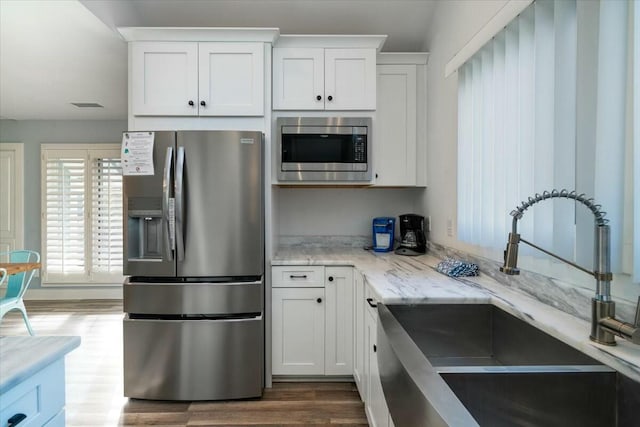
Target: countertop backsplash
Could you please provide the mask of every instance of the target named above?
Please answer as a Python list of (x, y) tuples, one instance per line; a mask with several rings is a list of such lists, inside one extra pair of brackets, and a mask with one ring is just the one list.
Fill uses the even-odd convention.
[(278, 245), (281, 248), (294, 249), (298, 247), (302, 249), (343, 247), (346, 248), (361, 248), (372, 245), (372, 240), (370, 236), (361, 236), (339, 235), (332, 236), (316, 235), (292, 235), (290, 236), (279, 236)]
[[(525, 293), (543, 303), (551, 306), (571, 315), (591, 322), (591, 299), (595, 294), (595, 280), (590, 281), (593, 289), (582, 288), (538, 273), (522, 270), (519, 275), (506, 275), (499, 271), (501, 263), (454, 249), (430, 242), (429, 247), (429, 253), (437, 258), (454, 257), (478, 264), (481, 273), (485, 274), (506, 287)], [(635, 315), (636, 304), (622, 299), (617, 299), (613, 296), (616, 303), (616, 317), (627, 322), (632, 322)], [(614, 281), (612, 287), (616, 286)]]

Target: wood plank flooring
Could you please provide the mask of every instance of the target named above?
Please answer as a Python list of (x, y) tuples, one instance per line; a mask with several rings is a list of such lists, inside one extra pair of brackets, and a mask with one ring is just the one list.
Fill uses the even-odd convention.
[[(72, 301), (25, 301), (32, 325), (38, 335), (79, 335), (82, 339), (81, 346), (66, 356), (66, 414), (67, 426), (87, 427), (94, 426), (224, 426), (343, 426), (368, 425), (362, 404), (354, 383), (274, 383), (273, 388), (265, 390), (262, 398), (238, 401), (212, 402), (160, 402), (123, 398), (122, 367), (122, 302), (111, 300), (76, 300)], [(0, 326), (0, 335), (29, 335), (18, 311), (6, 315)]]

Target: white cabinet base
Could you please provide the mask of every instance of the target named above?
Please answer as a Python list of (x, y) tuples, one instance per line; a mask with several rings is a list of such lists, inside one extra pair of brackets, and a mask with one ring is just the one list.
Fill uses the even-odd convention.
[(272, 375), (296, 376), (349, 377), (353, 375), (353, 309), (354, 293), (353, 267), (298, 266), (272, 266)]

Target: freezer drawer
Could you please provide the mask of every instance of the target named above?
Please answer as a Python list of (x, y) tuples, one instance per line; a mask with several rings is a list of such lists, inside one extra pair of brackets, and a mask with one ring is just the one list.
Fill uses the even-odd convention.
[(126, 315), (124, 322), (124, 395), (131, 398), (159, 400), (216, 400), (261, 397), (263, 386), (263, 317), (227, 320), (135, 320)]
[(221, 282), (217, 283), (203, 282), (160, 283), (132, 282), (126, 278), (123, 288), (124, 304), (124, 312), (129, 313), (159, 315), (218, 315), (233, 314), (262, 313), (262, 280), (250, 282)]

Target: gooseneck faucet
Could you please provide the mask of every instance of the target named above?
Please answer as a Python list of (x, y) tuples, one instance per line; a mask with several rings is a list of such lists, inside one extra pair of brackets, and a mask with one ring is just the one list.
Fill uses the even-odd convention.
[[(610, 228), (605, 218), (606, 212), (601, 211), (601, 206), (595, 203), (593, 199), (587, 199), (584, 194), (578, 194), (574, 191), (560, 190), (554, 190), (550, 192), (546, 191), (529, 198), (509, 214), (513, 217), (512, 230), (509, 234), (507, 246), (504, 255), (504, 264), (499, 270), (509, 275), (518, 275), (520, 271), (517, 267), (518, 248), (519, 241), (526, 244), (595, 277), (596, 281), (596, 292), (592, 302), (592, 318), (590, 339), (598, 343), (612, 346), (616, 345), (615, 335), (640, 345), (640, 297), (638, 303), (634, 324), (623, 322), (615, 318), (615, 304), (611, 299), (610, 285), (613, 277), (610, 265)], [(550, 252), (522, 238), (517, 231), (517, 222), (528, 208), (541, 201), (555, 198), (563, 198), (572, 199), (581, 203), (591, 210), (595, 217), (594, 271), (591, 271), (575, 263)]]

